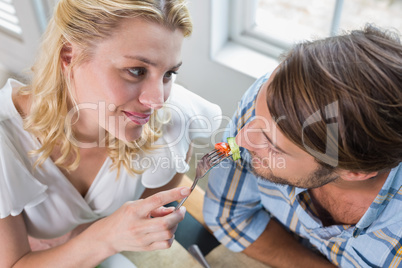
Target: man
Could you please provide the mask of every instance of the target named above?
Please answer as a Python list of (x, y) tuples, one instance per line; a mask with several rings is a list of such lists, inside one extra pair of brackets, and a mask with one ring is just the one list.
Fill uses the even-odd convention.
[(234, 136), (241, 149), (242, 160), (223, 164), (211, 171), (204, 207), (204, 219), (220, 242), (233, 251), (240, 251), (273, 267), (396, 267), (402, 264), (402, 187), (402, 60), (402, 47), (397, 36), (368, 25), (364, 30), (312, 42), (304, 42), (294, 47), (271, 75), (266, 75), (255, 82), (242, 98), (236, 115), (228, 127), (224, 138)]

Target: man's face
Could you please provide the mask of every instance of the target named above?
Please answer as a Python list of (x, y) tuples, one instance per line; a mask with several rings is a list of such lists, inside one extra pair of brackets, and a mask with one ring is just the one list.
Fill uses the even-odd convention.
[(246, 148), (252, 156), (251, 165), (254, 173), (266, 179), (275, 183), (290, 185), (302, 188), (314, 188), (322, 186), (338, 178), (336, 174), (316, 162), (314, 158), (284, 136), (277, 127), (277, 122), (288, 119), (284, 118), (272, 118), (267, 105), (266, 98), (267, 88), (273, 77), (274, 73), (270, 78), (261, 88), (256, 99), (256, 118), (241, 129), (236, 138), (236, 142), (242, 147)]

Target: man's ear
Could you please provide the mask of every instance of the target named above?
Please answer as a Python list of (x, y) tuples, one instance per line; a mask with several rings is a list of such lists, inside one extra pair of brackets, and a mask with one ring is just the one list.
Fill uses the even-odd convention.
[(337, 172), (340, 177), (345, 180), (350, 181), (361, 181), (369, 179), (374, 177), (378, 175), (378, 172), (363, 173), (359, 172), (355, 172), (344, 170), (342, 170)]
[(72, 44), (68, 43), (63, 46), (63, 47), (60, 54), (62, 66), (63, 71), (64, 70), (66, 70), (71, 63), (72, 62), (73, 52)]

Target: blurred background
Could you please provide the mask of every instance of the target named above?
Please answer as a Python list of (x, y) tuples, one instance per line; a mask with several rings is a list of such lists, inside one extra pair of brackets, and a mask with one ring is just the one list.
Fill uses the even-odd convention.
[[(384, 28), (393, 28), (402, 33), (402, 0), (236, 0), (187, 0), (194, 25), (194, 34), (185, 41), (183, 49), (183, 65), (180, 70), (176, 82), (186, 87), (197, 94), (221, 106), (224, 114), (223, 126), (227, 124), (236, 108), (241, 96), (256, 78), (274, 69), (278, 62), (278, 57), (292, 46), (294, 42), (330, 36), (348, 30), (361, 28), (367, 23), (373, 23)], [(25, 81), (29, 81), (30, 69), (43, 32), (54, 7), (58, 0), (0, 0), (0, 89), (9, 76)], [(196, 148), (195, 154), (209, 150), (209, 148)], [(218, 140), (210, 140), (208, 144), (212, 145)], [(215, 139), (219, 139), (221, 133), (216, 133)]]

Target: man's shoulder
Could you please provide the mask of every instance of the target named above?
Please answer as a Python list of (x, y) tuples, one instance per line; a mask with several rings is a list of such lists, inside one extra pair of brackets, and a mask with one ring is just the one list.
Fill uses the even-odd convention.
[[(393, 196), (393, 199), (397, 199), (400, 207), (401, 205), (402, 207), (402, 161), (399, 165), (392, 169), (389, 174), (386, 183), (389, 184), (389, 188), (387, 187), (388, 196)], [(401, 215), (401, 219), (402, 221), (402, 217)]]
[(375, 230), (381, 228), (388, 227), (394, 223), (402, 224), (402, 213), (395, 213), (395, 211), (399, 211), (402, 206), (402, 162), (399, 165), (391, 170), (388, 176), (387, 180), (370, 207), (366, 214), (372, 217), (368, 217), (370, 224), (371, 222), (376, 223), (371, 226), (371, 229)]
[(401, 192), (402, 186), (402, 163), (399, 163), (399, 165), (395, 167), (390, 171), (386, 181), (381, 191), (382, 192), (393, 193), (391, 192), (396, 193), (402, 195), (402, 190)]
[[(271, 75), (272, 72), (268, 72), (256, 80), (248, 89), (243, 95), (241, 101), (241, 106), (248, 106), (252, 105), (250, 103), (254, 102), (255, 99), (262, 85), (268, 80)], [(245, 108), (243, 107), (242, 107), (240, 108)]]
[(267, 73), (262, 76), (253, 83), (243, 95), (239, 104), (236, 112), (233, 118), (231, 130), (233, 132), (231, 136), (235, 136), (242, 127), (252, 120), (255, 116), (255, 101), (258, 93), (262, 86), (270, 77), (271, 73)]

